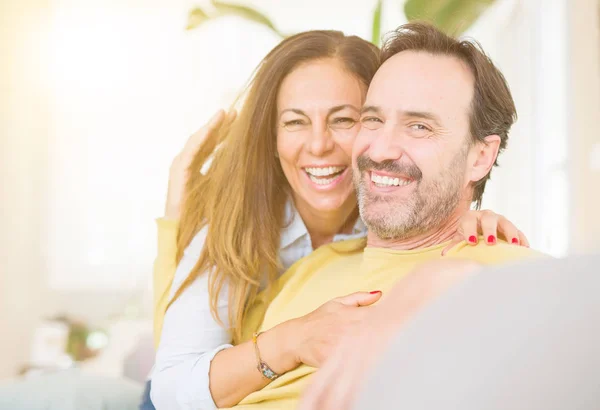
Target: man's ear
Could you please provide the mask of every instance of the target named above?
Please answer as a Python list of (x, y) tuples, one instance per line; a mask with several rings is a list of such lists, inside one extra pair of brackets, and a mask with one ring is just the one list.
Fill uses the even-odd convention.
[(472, 162), (470, 179), (472, 182), (476, 182), (482, 179), (489, 173), (495, 162), (498, 154), (501, 141), (500, 135), (490, 135), (484, 138), (484, 141), (479, 141), (471, 148), (471, 152), (473, 160)]

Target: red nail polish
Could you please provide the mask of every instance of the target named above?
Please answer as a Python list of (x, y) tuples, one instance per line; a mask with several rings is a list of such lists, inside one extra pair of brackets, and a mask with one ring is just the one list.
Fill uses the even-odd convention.
[(488, 242), (488, 243), (492, 244), (495, 243), (496, 239), (494, 235), (490, 235), (487, 240)]
[(513, 238), (512, 241), (513, 244), (518, 244), (519, 242), (517, 238)]
[(469, 242), (475, 244), (477, 241), (477, 237), (473, 235), (469, 237)]
[(383, 293), (381, 291), (377, 290), (375, 291), (371, 291), (370, 294), (372, 294)]

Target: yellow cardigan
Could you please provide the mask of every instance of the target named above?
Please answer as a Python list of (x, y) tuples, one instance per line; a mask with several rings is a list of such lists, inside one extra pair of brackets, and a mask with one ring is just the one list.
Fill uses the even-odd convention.
[[(154, 311), (153, 332), (155, 349), (159, 344), (165, 315), (170, 299), (170, 293), (176, 270), (177, 237), (179, 225), (179, 221), (156, 218), (158, 239), (157, 254), (153, 270), (153, 303)], [(288, 275), (283, 275), (272, 287), (270, 292), (263, 291), (258, 294), (246, 319), (248, 325), (244, 327), (242, 340), (250, 340), (253, 331), (262, 323), (263, 315), (272, 300), (287, 281)]]
[(156, 219), (158, 235), (158, 239), (157, 256), (154, 264), (153, 273), (153, 295), (154, 317), (154, 346), (158, 348), (166, 310), (169, 301), (169, 296), (176, 269), (177, 238), (179, 222), (175, 220), (170, 220), (162, 218)]

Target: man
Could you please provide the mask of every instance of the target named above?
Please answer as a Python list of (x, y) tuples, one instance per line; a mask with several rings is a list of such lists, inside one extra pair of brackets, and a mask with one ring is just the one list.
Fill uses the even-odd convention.
[[(472, 261), (440, 260), (442, 250), (450, 240), (461, 215), (469, 209), (472, 202), (480, 203), (486, 183), (499, 152), (506, 147), (509, 130), (516, 116), (514, 104), (503, 76), (477, 46), (467, 42), (458, 42), (426, 24), (408, 24), (399, 28), (384, 46), (382, 52), (382, 65), (371, 83), (361, 117), (362, 128), (353, 147), (353, 166), (361, 216), (369, 229), (366, 250), (358, 240), (321, 247), (289, 270), (281, 279), (279, 294), (266, 311), (260, 330), (267, 330), (287, 320), (307, 314), (334, 297), (366, 289), (381, 289), (384, 295), (380, 306), (385, 306), (387, 293), (392, 287), (406, 304), (397, 313), (399, 324), (428, 301), (465, 276), (479, 264), (494, 264), (538, 255), (530, 249), (503, 244), (494, 247), (459, 245), (447, 252), (445, 259), (467, 259)], [(262, 390), (248, 396), (239, 404), (239, 408), (283, 409), (296, 408), (300, 394), (310, 381), (314, 368), (303, 365), (278, 378)], [(450, 266), (441, 277), (428, 274), (428, 263)], [(417, 266), (425, 273), (406, 275)], [(250, 329), (258, 325), (250, 320), (245, 325)]]

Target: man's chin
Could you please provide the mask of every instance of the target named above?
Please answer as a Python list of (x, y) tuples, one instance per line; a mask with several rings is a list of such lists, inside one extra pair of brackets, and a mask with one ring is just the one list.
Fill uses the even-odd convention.
[(407, 223), (406, 216), (402, 215), (402, 210), (395, 209), (391, 210), (388, 206), (386, 210), (378, 210), (371, 208), (367, 211), (361, 213), (362, 220), (371, 232), (375, 233), (380, 239), (393, 239), (404, 235), (407, 229)]
[(370, 200), (363, 204), (362, 203), (361, 211), (367, 218), (378, 219), (385, 219), (392, 220), (401, 225), (405, 223), (405, 222), (414, 212), (407, 203), (390, 202), (383, 200)]

